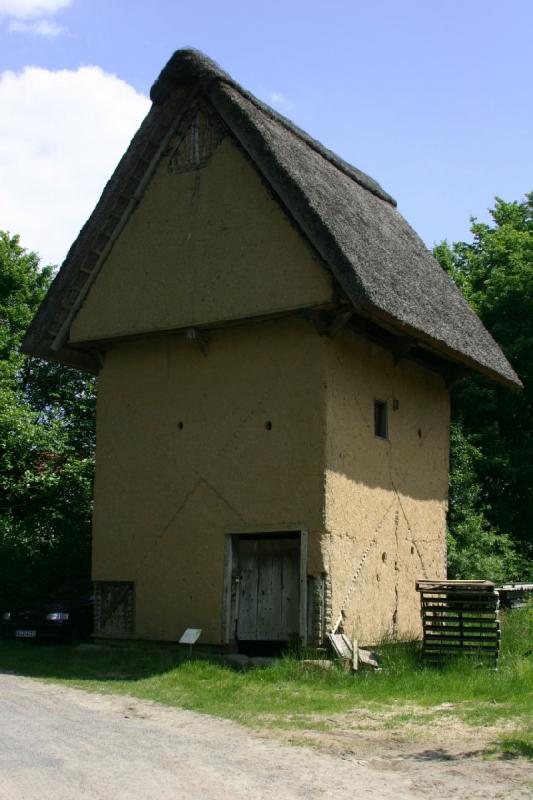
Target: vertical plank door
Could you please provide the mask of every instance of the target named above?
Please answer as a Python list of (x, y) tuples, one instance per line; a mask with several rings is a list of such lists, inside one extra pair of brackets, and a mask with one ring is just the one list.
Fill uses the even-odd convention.
[(251, 539), (240, 539), (238, 546), (239, 569), (240, 573), (238, 613), (237, 626), (237, 638), (242, 641), (251, 640), (257, 640), (258, 579), (258, 541)]
[(299, 635), (299, 559), (300, 543), (299, 538), (266, 537), (257, 539), (241, 538), (238, 544), (240, 576), (237, 636), (240, 641), (287, 641)]

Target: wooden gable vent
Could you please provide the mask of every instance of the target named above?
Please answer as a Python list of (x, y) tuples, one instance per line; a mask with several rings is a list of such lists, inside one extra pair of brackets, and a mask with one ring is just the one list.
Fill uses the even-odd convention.
[(496, 667), (498, 660), (500, 639), (499, 604), (499, 596), (494, 583), (487, 581), (442, 581), (418, 580), (415, 587), (421, 596), (421, 610), (423, 626), (423, 655), (425, 661), (437, 663), (447, 660), (450, 656), (455, 657), (468, 654), (472, 656), (485, 658)]
[(134, 582), (122, 581), (95, 581), (94, 602), (95, 634), (118, 635), (134, 632)]
[(168, 168), (169, 173), (181, 173), (200, 169), (206, 165), (225, 135), (225, 127), (221, 119), (205, 105), (196, 105), (191, 111), (177, 136), (169, 157)]

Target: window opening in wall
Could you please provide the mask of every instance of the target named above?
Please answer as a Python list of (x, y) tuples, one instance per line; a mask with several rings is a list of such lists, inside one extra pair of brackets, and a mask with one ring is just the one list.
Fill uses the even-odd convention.
[(387, 403), (383, 401), (375, 400), (374, 405), (374, 432), (376, 437), (387, 439), (388, 435)]

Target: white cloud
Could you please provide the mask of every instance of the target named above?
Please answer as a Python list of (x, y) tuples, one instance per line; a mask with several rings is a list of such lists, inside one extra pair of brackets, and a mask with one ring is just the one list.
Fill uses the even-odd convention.
[(0, 0), (0, 16), (6, 16), (18, 19), (29, 19), (53, 14), (71, 5), (71, 0)]
[(293, 107), (292, 103), (281, 92), (275, 91), (268, 91), (267, 94), (268, 102), (275, 107), (281, 110), (290, 111)]
[(43, 263), (61, 263), (70, 245), (95, 205), (106, 182), (149, 107), (149, 100), (118, 78), (94, 66), (80, 68), (76, 71), (53, 71), (27, 66), (22, 73), (4, 72), (0, 77), (0, 228), (21, 234), (21, 244), (40, 253)]
[(12, 20), (9, 24), (9, 31), (13, 33), (28, 33), (33, 34), (47, 38), (54, 38), (66, 32), (66, 28), (52, 21), (44, 19), (30, 22), (19, 20)]

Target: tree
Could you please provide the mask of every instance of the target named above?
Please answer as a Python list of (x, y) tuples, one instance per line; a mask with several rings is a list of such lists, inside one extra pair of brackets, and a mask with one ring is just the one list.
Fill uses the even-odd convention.
[[(533, 306), (533, 192), (521, 202), (506, 202), (498, 198), (491, 213), (493, 225), (472, 221), (473, 242), (451, 245), (445, 242), (435, 248), (436, 257), (458, 286), (502, 348), (524, 384), (523, 391), (498, 385), (480, 376), (458, 382), (452, 393), (452, 414), (455, 425), (451, 454), (450, 505), (451, 566), (462, 576), (469, 577), (464, 551), (460, 562), (453, 559), (465, 542), (465, 517), (460, 524), (457, 512), (461, 490), (458, 478), (468, 453), (469, 467), (466, 479), (470, 487), (471, 547), (478, 541), (478, 556), (496, 554), (500, 544), (506, 543), (506, 578), (525, 577), (532, 568), (531, 510), (533, 505)], [(512, 544), (522, 558), (520, 566), (507, 547)], [(481, 517), (484, 521), (483, 530), (499, 539), (479, 535)]]
[(510, 536), (495, 529), (488, 520), (489, 507), (483, 497), (483, 489), (476, 472), (483, 457), (481, 450), (473, 444), (465, 434), (460, 420), (452, 423), (450, 441), (451, 460), (448, 523), (448, 577), (476, 579), (489, 578), (500, 583), (518, 576), (523, 563)]
[(90, 527), (94, 454), (94, 436), (95, 396), (94, 379), (72, 370), (23, 356), (19, 350), (22, 338), (51, 281), (52, 271), (50, 266), (40, 270), (38, 256), (23, 249), (17, 239), (0, 230), (0, 605), (4, 606), (48, 591), (66, 581), (88, 579), (90, 574)]

